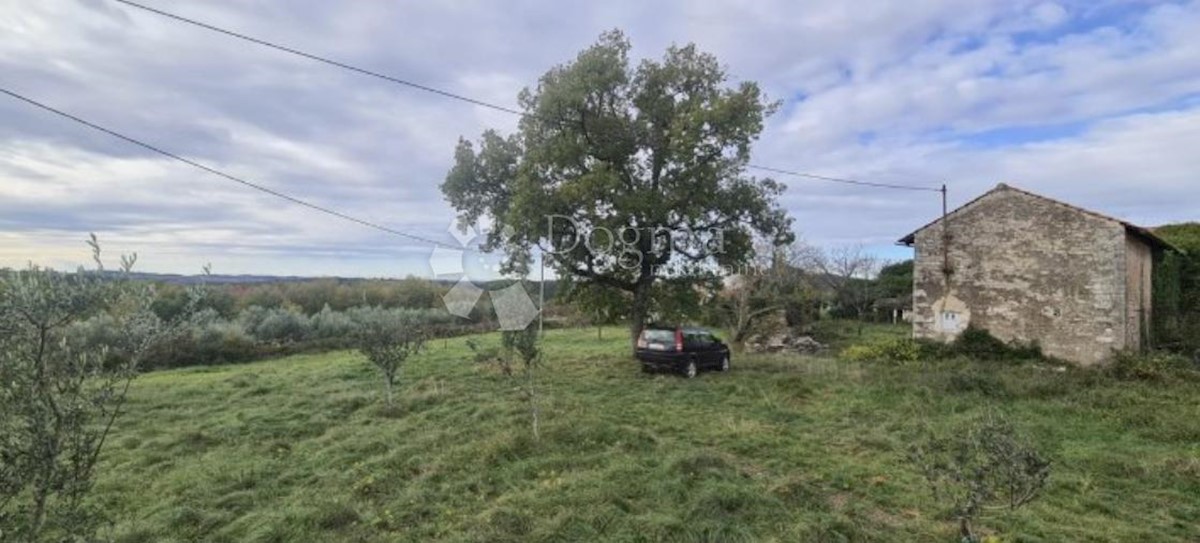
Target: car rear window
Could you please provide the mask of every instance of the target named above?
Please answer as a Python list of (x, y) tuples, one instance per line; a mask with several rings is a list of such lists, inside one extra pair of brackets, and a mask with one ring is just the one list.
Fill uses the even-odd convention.
[(666, 342), (674, 342), (675, 338), (675, 333), (673, 330), (651, 329), (643, 331), (643, 336), (647, 341)]

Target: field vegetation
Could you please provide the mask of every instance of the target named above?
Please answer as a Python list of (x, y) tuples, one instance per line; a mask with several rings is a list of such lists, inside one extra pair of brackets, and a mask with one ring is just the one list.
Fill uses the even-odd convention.
[[(537, 382), (541, 438), (533, 438), (519, 380), (478, 359), (473, 352), (502, 350), (500, 334), (437, 339), (405, 363), (391, 410), (380, 399), (378, 373), (364, 357), (352, 351), (300, 355), (258, 363), (154, 372), (136, 380), (101, 463), (94, 498), (116, 523), (107, 531), (119, 541), (954, 541), (958, 534), (951, 503), (934, 498), (920, 468), (909, 459), (912, 442), (929, 433), (945, 434), (981, 417), (999, 415), (1023, 432), (1050, 463), (1051, 473), (1039, 498), (1020, 510), (987, 513), (975, 525), (976, 533), (1009, 541), (1195, 541), (1200, 534), (1200, 384), (1191, 373), (1163, 373), (1154, 378), (1070, 369), (1037, 362), (981, 362), (962, 357), (900, 364), (844, 361), (836, 356), (744, 355), (729, 374), (703, 374), (695, 380), (641, 373), (627, 355), (627, 339), (620, 330), (568, 329), (547, 331)], [(861, 342), (889, 342), (903, 329), (870, 325)]]

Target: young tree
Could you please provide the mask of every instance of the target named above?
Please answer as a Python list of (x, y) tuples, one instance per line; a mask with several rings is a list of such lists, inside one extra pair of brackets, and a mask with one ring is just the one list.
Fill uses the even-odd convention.
[(755, 254), (750, 266), (740, 273), (727, 279), (723, 290), (716, 300), (718, 314), (724, 325), (730, 331), (732, 343), (741, 345), (762, 317), (771, 313), (784, 310), (802, 289), (802, 278), (799, 269), (794, 266), (794, 254), (791, 246), (783, 245), (774, 246), (764, 241), (756, 245)]
[(539, 429), (539, 412), (535, 382), (535, 370), (540, 365), (542, 354), (538, 329), (531, 325), (521, 330), (502, 331), (502, 345), (508, 355), (521, 361), (525, 383), (524, 393), (528, 402), (530, 413), (532, 430), (535, 440), (540, 438)]
[(879, 258), (866, 252), (862, 246), (844, 246), (834, 248), (827, 251), (811, 250), (804, 251), (803, 260), (807, 262), (812, 274), (836, 295), (836, 302), (853, 311), (858, 320), (858, 334), (862, 335), (864, 318), (878, 296), (877, 291), (876, 277), (883, 263)]
[(482, 135), (477, 148), (465, 139), (459, 141), (454, 164), (441, 188), (463, 223), (489, 218), (498, 226), (488, 233), (485, 248), (506, 250), (506, 270), (524, 274), (530, 264), (533, 245), (541, 246), (557, 275), (630, 293), (631, 346), (645, 323), (656, 284), (667, 278), (695, 284), (715, 277), (717, 266), (739, 266), (751, 253), (751, 236), (756, 234), (782, 242), (790, 241), (790, 220), (776, 202), (785, 186), (772, 180), (745, 175), (751, 147), (776, 105), (765, 100), (757, 85), (747, 81), (731, 87), (716, 58), (691, 46), (669, 48), (661, 61), (645, 60), (633, 68), (628, 57), (630, 44), (619, 31), (611, 31), (569, 63), (555, 67), (542, 76), (536, 88), (523, 90), (518, 99), (525, 113), (517, 134), (506, 137), (489, 130)]
[(416, 318), (400, 312), (382, 310), (373, 313), (371, 317), (361, 321), (355, 338), (360, 352), (374, 365), (380, 370), (384, 385), (386, 406), (390, 409), (394, 406), (394, 389), (401, 367), (410, 356), (420, 352), (423, 348), (428, 335), (422, 323)]
[(597, 338), (601, 339), (604, 325), (612, 324), (627, 315), (629, 303), (628, 296), (622, 291), (604, 287), (595, 283), (570, 281), (569, 290), (566, 295), (567, 301), (575, 305), (597, 327)]
[[(104, 272), (98, 244), (93, 236), (91, 243), (99, 270), (65, 273), (34, 267), (0, 276), (0, 540), (29, 542), (91, 540), (103, 513), (90, 507), (85, 499), (91, 489), (100, 452), (125, 402), (126, 394), (148, 347), (171, 330), (150, 308), (154, 298), (153, 286), (128, 279), (137, 255), (123, 258), (119, 273)], [(98, 315), (115, 321), (119, 335), (110, 339), (110, 344), (92, 345), (71, 338), (73, 324)], [(125, 355), (116, 360), (108, 356), (111, 349)]]
[(521, 392), (528, 404), (531, 420), (532, 431), (535, 439), (539, 439), (539, 419), (540, 411), (538, 406), (535, 373), (541, 362), (542, 352), (537, 327), (532, 324), (523, 329), (502, 331), (500, 347), (485, 345), (474, 339), (468, 339), (466, 343), (473, 354), (474, 361), (480, 364), (495, 365), (506, 379), (515, 379), (514, 368), (519, 362), (524, 380)]

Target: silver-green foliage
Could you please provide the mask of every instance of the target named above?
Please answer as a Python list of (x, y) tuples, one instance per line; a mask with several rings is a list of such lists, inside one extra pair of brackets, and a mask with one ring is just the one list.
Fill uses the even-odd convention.
[[(149, 308), (153, 298), (152, 286), (127, 280), (137, 256), (123, 258), (120, 272), (107, 272), (102, 268), (98, 243), (91, 239), (98, 270), (66, 273), (34, 267), (0, 276), (0, 541), (65, 541), (91, 538), (101, 517), (86, 499), (94, 478), (97, 460), (114, 421), (120, 414), (128, 387), (148, 346), (169, 329)], [(101, 344), (75, 340), (76, 327), (88, 319), (106, 324)], [(127, 353), (128, 357), (110, 357), (113, 351)]]
[(402, 312), (386, 310), (362, 312), (356, 320), (358, 327), (354, 337), (359, 350), (380, 371), (384, 382), (386, 404), (389, 408), (393, 406), (394, 389), (401, 367), (409, 357), (421, 351), (428, 336), (427, 325), (413, 315)]

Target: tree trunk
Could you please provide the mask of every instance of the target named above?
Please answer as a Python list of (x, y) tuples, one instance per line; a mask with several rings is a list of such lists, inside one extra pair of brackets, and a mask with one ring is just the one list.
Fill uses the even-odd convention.
[(969, 517), (960, 517), (960, 536), (963, 541), (974, 543), (978, 541), (973, 531)]
[(535, 385), (533, 371), (531, 367), (526, 367), (527, 389), (530, 405), (532, 430), (535, 441), (540, 440), (539, 427), (539, 411), (536, 399)]
[(650, 290), (650, 283), (645, 281), (640, 281), (635, 289), (631, 307), (630, 326), (631, 353), (636, 352), (637, 340), (646, 323)]

